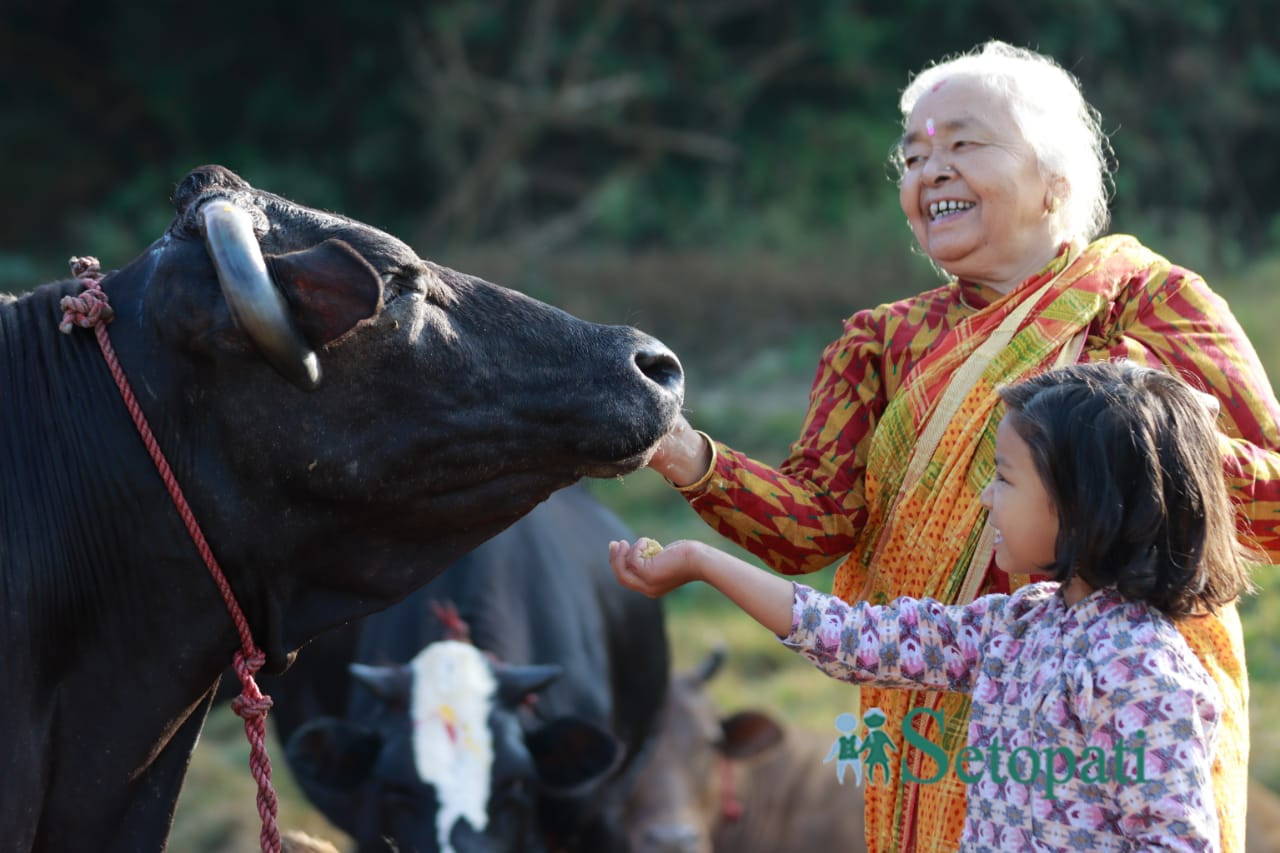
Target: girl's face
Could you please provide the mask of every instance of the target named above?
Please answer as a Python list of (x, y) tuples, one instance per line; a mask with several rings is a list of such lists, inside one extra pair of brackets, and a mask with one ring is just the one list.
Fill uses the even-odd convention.
[(989, 509), (989, 521), (996, 530), (995, 555), (998, 567), (1010, 574), (1026, 574), (1042, 571), (1054, 561), (1059, 524), (1057, 510), (1034, 464), (1030, 448), (1018, 433), (1012, 422), (1013, 415), (1008, 415), (999, 423), (995, 447), (996, 477), (981, 495), (982, 504)]

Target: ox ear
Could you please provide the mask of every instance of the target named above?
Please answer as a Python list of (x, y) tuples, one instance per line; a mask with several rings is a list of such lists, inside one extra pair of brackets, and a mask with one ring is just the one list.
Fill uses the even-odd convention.
[(320, 717), (306, 723), (290, 736), (285, 746), (286, 757), (299, 783), (308, 789), (326, 789), (332, 791), (351, 791), (363, 785), (370, 775), (382, 747), (382, 739), (377, 733), (365, 727), (334, 717)]
[(596, 724), (574, 717), (557, 717), (526, 736), (525, 743), (534, 762), (542, 788), (550, 794), (565, 796), (576, 794), (597, 782), (613, 770), (622, 757), (622, 747), (615, 737)]
[(318, 347), (331, 343), (349, 332), (360, 322), (376, 315), (382, 308), (383, 284), (379, 275), (366, 259), (344, 241), (332, 237), (309, 249), (280, 255), (265, 255), (265, 261), (275, 283), (285, 295), (294, 310), (296, 324), (309, 343)]
[(390, 705), (403, 705), (408, 703), (412, 688), (412, 669), (406, 665), (375, 666), (352, 662), (348, 667), (349, 672), (354, 680), (362, 684), (372, 691), (378, 698)]
[(736, 713), (721, 721), (723, 736), (721, 751), (727, 757), (733, 759), (743, 759), (751, 757), (781, 742), (785, 736), (782, 727), (769, 715), (760, 711), (748, 710)]
[(284, 749), (286, 758), (295, 779), (309, 801), (337, 826), (349, 834), (357, 835), (367, 820), (365, 814), (369, 807), (366, 789), (383, 747), (382, 739), (372, 730), (335, 717), (320, 717), (303, 725), (288, 738)]
[(491, 662), (492, 669), (497, 683), (497, 700), (507, 707), (515, 707), (537, 692), (543, 689), (563, 674), (563, 667), (557, 664), (515, 665)]

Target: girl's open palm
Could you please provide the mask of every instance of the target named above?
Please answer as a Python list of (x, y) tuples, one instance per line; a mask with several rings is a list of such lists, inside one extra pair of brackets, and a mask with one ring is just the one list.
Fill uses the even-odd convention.
[(632, 544), (622, 541), (611, 542), (609, 548), (610, 563), (616, 578), (621, 585), (651, 597), (659, 597), (691, 581), (700, 580), (695, 553), (697, 543), (690, 541), (675, 542), (650, 557), (643, 556), (654, 540), (642, 538)]

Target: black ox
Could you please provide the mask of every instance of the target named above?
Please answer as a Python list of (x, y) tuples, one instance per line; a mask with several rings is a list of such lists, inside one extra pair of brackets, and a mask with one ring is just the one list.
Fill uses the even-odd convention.
[[(562, 490), (400, 603), (322, 639), (323, 647), (304, 649), (296, 672), (291, 670), (271, 689), (278, 705), (277, 729), (294, 775), (312, 802), (332, 821), (356, 839), (361, 851), (507, 851), (568, 850), (596, 853), (626, 849), (623, 808), (653, 743), (668, 681), (668, 650), (660, 602), (627, 590), (615, 582), (606, 557), (609, 540), (635, 537), (614, 514), (577, 486)], [(480, 670), (453, 690), (423, 669), (446, 667)], [(466, 642), (457, 642), (459, 626), (469, 631)]]
[[(109, 331), (121, 363), (267, 658), (266, 671), (282, 671), (296, 649), (324, 630), (398, 601), (558, 489), (584, 476), (611, 476), (637, 469), (670, 426), (681, 402), (682, 374), (670, 351), (631, 328), (588, 324), (527, 297), (424, 261), (402, 242), (356, 221), (306, 208), (256, 189), (222, 167), (203, 167), (186, 176), (174, 194), (177, 217), (163, 235), (135, 260), (101, 282), (116, 312)], [(241, 642), (117, 393), (91, 332), (58, 333), (59, 301), (80, 287), (65, 280), (0, 303), (0, 678), (0, 836), (8, 850), (154, 850), (163, 848), (184, 773), (219, 677)]]

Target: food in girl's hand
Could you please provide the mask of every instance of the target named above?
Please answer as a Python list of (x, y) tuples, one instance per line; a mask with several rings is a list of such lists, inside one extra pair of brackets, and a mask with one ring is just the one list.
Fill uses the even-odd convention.
[(655, 556), (663, 550), (663, 546), (656, 540), (648, 539), (639, 551), (640, 556), (645, 559), (649, 559)]

